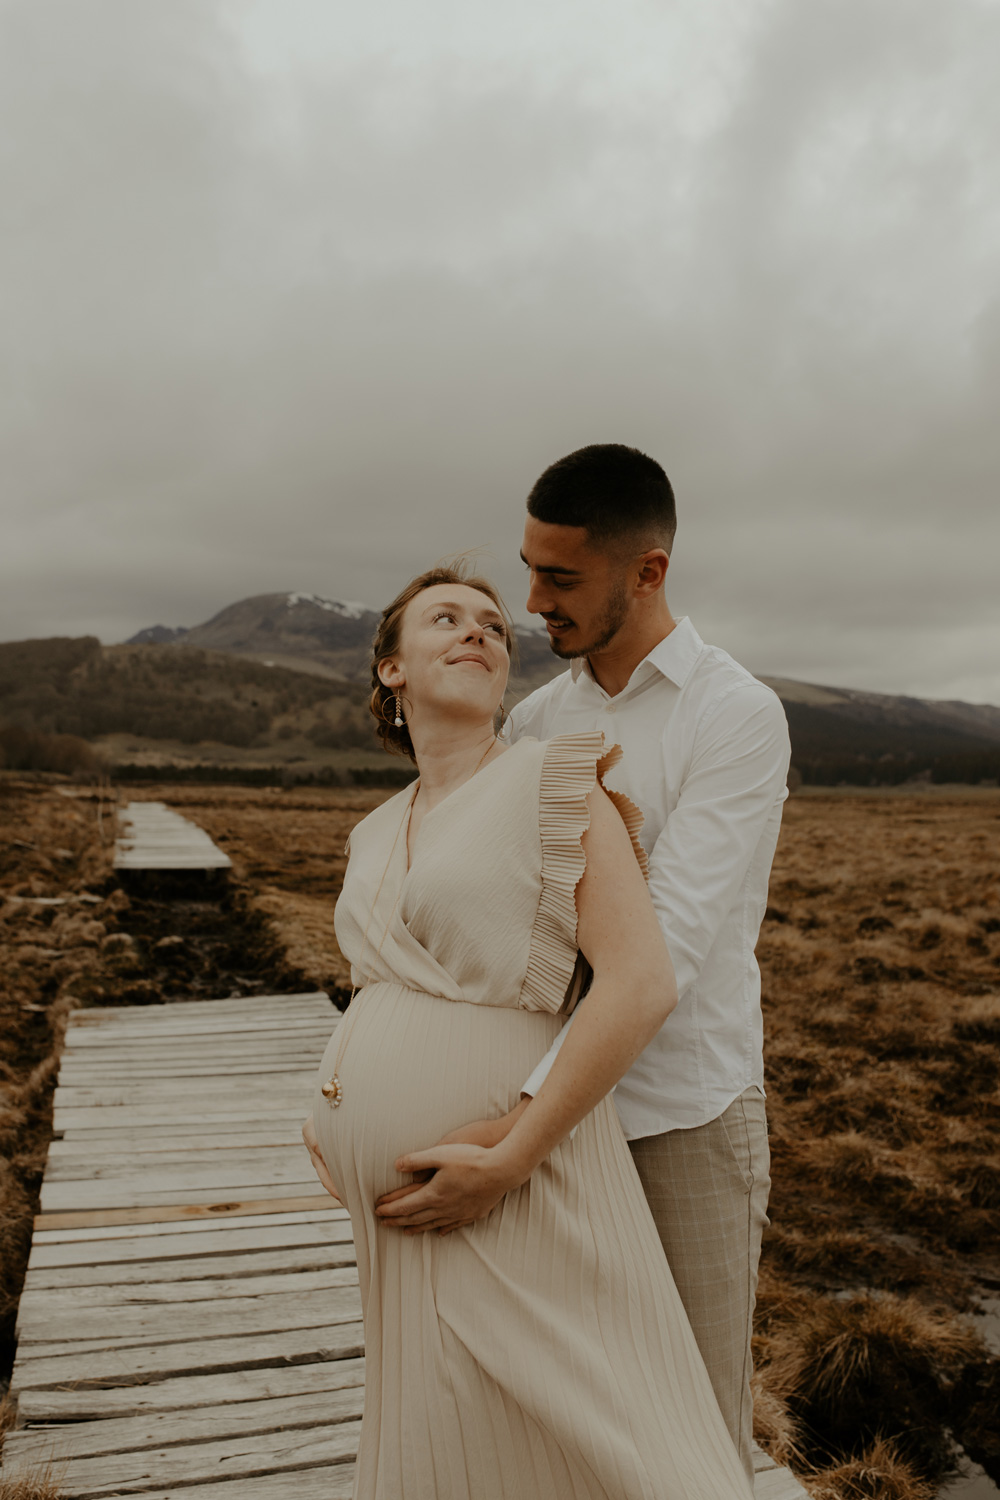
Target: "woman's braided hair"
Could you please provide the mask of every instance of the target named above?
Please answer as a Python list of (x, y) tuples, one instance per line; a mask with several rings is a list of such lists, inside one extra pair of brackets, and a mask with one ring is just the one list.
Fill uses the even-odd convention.
[(372, 690), (369, 706), (376, 723), (376, 733), (386, 751), (407, 756), (415, 764), (415, 756), (408, 728), (405, 723), (400, 727), (395, 726), (395, 693), (379, 680), (378, 669), (380, 663), (396, 654), (399, 648), (403, 617), (408, 604), (423, 591), (438, 584), (460, 584), (483, 593), (494, 603), (506, 623), (506, 644), (509, 657), (516, 664), (516, 645), (511, 619), (500, 594), (490, 581), (477, 575), (468, 576), (461, 564), (436, 566), (415, 577), (384, 609), (373, 640), (371, 668)]

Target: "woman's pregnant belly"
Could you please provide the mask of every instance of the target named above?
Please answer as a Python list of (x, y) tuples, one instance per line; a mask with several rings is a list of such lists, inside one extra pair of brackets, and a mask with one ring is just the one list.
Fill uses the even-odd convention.
[[(395, 1172), (394, 1161), (405, 1152), (430, 1148), (445, 1134), (472, 1120), (500, 1116), (516, 1104), (523, 1084), (560, 1030), (563, 1019), (549, 1013), (449, 1001), (396, 985), (376, 983), (358, 994), (332, 1037), (321, 1064), (312, 1108), (321, 1151), (345, 1204), (353, 1213), (411, 1178)], [(341, 1106), (333, 1109), (321, 1093), (321, 1086), (336, 1070), (343, 1088)]]

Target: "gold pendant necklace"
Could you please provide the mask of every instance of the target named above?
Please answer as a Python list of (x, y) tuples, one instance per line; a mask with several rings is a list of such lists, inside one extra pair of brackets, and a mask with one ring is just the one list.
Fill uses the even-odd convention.
[[(416, 788), (405, 807), (373, 900), (363, 938), (362, 949), (357, 968), (360, 972), (366, 952), (369, 930), (383, 885), (396, 851), (403, 828), (407, 826), (416, 794)], [(342, 1061), (349, 1032), (346, 1022), (340, 1022), (343, 1032), (335, 1059), (333, 1075), (321, 1087), (322, 1094), (332, 1108), (339, 1108), (343, 1098), (343, 1090), (339, 1077), (339, 1067)], [(397, 897), (386, 923), (374, 961), (376, 966), (402, 894), (402, 880)], [(349, 1003), (349, 1008), (353, 1002), (359, 986), (354, 983)], [(360, 987), (365, 987), (374, 973), (374, 968)]]

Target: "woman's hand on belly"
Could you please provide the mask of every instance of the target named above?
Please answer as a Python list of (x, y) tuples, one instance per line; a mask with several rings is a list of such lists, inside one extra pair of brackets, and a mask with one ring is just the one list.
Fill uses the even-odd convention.
[(302, 1137), (317, 1175), (324, 1189), (340, 1204), (341, 1200), (319, 1148), (312, 1115), (310, 1114), (302, 1128)]

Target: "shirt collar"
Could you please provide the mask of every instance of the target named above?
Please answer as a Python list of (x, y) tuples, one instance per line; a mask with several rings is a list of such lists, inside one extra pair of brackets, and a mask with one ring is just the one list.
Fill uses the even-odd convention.
[[(623, 693), (627, 692), (647, 678), (651, 670), (655, 670), (678, 687), (683, 687), (705, 644), (688, 616), (677, 621), (674, 628), (635, 668)], [(582, 674), (597, 687), (585, 657), (572, 659), (570, 666), (572, 681), (577, 682)]]

